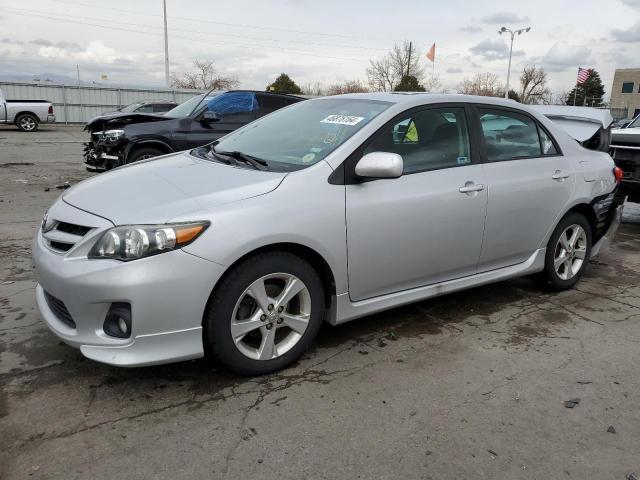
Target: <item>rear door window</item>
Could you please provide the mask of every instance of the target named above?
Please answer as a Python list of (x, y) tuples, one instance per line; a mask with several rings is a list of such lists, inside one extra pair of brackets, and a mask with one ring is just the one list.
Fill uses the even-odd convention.
[(538, 157), (542, 155), (541, 144), (536, 123), (531, 117), (514, 112), (496, 109), (478, 108), (485, 144), (488, 161), (504, 161), (532, 157)]

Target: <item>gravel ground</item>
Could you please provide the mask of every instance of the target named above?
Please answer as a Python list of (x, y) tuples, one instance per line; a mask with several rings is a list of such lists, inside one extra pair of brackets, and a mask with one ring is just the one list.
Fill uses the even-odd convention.
[[(415, 479), (624, 479), (632, 471), (640, 472), (640, 377), (637, 372), (640, 340), (640, 206), (629, 203), (625, 220), (612, 246), (590, 265), (586, 276), (574, 290), (556, 294), (541, 292), (530, 278), (487, 286), (385, 312), (338, 327), (324, 327), (316, 347), (295, 366), (277, 374), (253, 379), (236, 377), (203, 360), (140, 369), (120, 369), (84, 360), (79, 352), (59, 342), (42, 323), (35, 306), (33, 289), (36, 279), (30, 260), (30, 242), (41, 216), (60, 192), (55, 186), (67, 181), (74, 183), (88, 176), (81, 164), (81, 142), (86, 138), (79, 128), (48, 127), (32, 135), (0, 128), (0, 479), (168, 478)], [(565, 408), (566, 400), (581, 399), (574, 408)]]

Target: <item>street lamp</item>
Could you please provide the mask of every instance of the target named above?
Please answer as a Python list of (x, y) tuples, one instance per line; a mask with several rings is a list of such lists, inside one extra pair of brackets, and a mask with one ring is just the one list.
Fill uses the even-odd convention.
[(507, 81), (506, 83), (505, 98), (508, 98), (509, 87), (510, 81), (510, 75), (512, 55), (514, 38), (516, 34), (519, 35), (530, 31), (531, 27), (528, 27), (513, 31), (503, 26), (498, 32), (500, 35), (504, 33), (509, 33), (511, 38), (510, 43), (510, 47), (508, 68)]

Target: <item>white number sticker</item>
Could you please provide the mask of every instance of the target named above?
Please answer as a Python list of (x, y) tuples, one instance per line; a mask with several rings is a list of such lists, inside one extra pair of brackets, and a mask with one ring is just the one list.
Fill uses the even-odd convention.
[(352, 116), (342, 115), (330, 115), (321, 121), (321, 123), (335, 124), (346, 125), (352, 126), (357, 124), (365, 118), (363, 117)]

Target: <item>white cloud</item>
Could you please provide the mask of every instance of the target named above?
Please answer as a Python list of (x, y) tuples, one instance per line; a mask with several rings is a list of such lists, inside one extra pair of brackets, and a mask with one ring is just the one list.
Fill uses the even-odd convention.
[(585, 46), (569, 45), (563, 42), (556, 42), (544, 56), (540, 60), (541, 64), (549, 71), (562, 71), (569, 67), (573, 67), (577, 69), (580, 66), (587, 66), (591, 59), (591, 50)]
[[(640, 42), (640, 21), (637, 22), (627, 29), (612, 29), (612, 35), (614, 39), (620, 42), (626, 42), (631, 43)], [(638, 6), (640, 6), (640, 0), (638, 0)]]
[(470, 24), (460, 28), (461, 31), (471, 33), (477, 33), (482, 31), (482, 28), (479, 26), (474, 24)]
[[(469, 48), (471, 52), (488, 60), (504, 59), (508, 57), (509, 53), (509, 47), (504, 40), (496, 38), (497, 39), (486, 39), (475, 45)], [(513, 56), (520, 56), (524, 55), (524, 52), (520, 50), (513, 51)]]
[(491, 15), (482, 18), (483, 23), (492, 24), (521, 23), (529, 22), (529, 16), (521, 16), (515, 13), (509, 12), (498, 12)]

